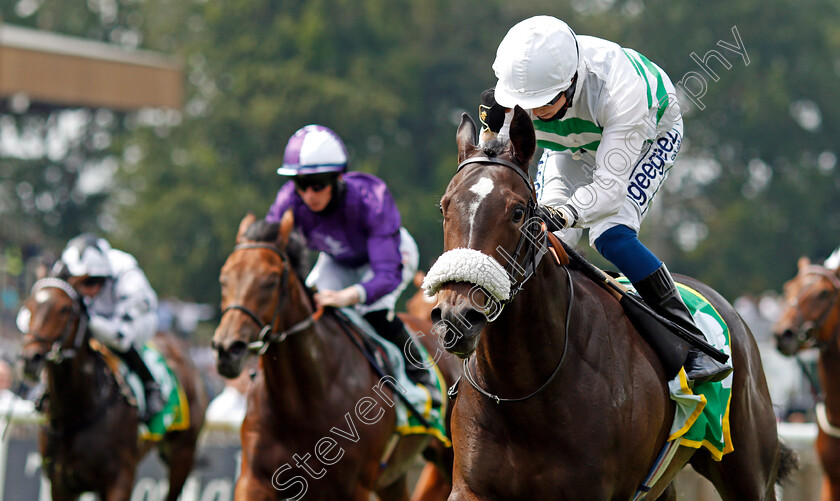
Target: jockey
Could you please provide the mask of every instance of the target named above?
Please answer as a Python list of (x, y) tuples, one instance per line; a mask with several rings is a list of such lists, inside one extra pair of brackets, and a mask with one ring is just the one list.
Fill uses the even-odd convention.
[(163, 409), (164, 403), (160, 388), (137, 350), (153, 337), (158, 326), (157, 309), (157, 296), (134, 257), (125, 252), (112, 248), (106, 240), (90, 234), (82, 234), (69, 241), (55, 267), (56, 275), (62, 277), (71, 277), (70, 281), (85, 299), (89, 316), (88, 328), (93, 336), (120, 356), (126, 364), (144, 383), (146, 410), (140, 417), (142, 421), (147, 422)]
[(326, 126), (308, 125), (298, 130), (289, 140), (284, 153), (284, 162), (276, 173), (293, 178), (281, 187), (265, 218), (269, 222), (279, 222), (286, 210), (292, 209), (296, 227), (302, 231), (310, 248), (321, 252), (305, 284), (316, 289), (315, 300), (319, 306), (347, 307), (352, 305), (369, 322), (380, 335), (400, 348), (406, 360), (406, 373), (413, 382), (424, 385), (431, 393), (433, 405), (440, 405), (440, 399), (428, 370), (422, 368), (423, 360), (406, 327), (395, 313), (395, 306), (399, 296), (413, 277), (418, 267), (419, 255), (415, 240), (401, 224), (400, 213), (385, 183), (371, 174), (347, 171), (347, 151), (340, 137)]
[[(565, 22), (550, 16), (535, 16), (513, 26), (500, 43), (493, 66), (498, 84), (482, 94), (481, 119), (485, 126), (481, 138), (506, 138), (512, 116), (509, 109), (517, 105), (529, 111), (533, 121), (538, 145), (544, 148), (535, 182), (542, 217), (568, 244), (575, 245), (587, 227), (591, 246), (618, 268), (656, 312), (671, 320), (701, 340), (705, 340), (677, 290), (668, 269), (638, 238), (639, 228), (682, 146), (683, 124), (673, 84), (663, 70), (636, 51), (599, 38), (576, 35)], [(722, 380), (732, 371), (731, 365), (720, 364), (692, 345), (684, 365), (688, 378), (696, 383)]]

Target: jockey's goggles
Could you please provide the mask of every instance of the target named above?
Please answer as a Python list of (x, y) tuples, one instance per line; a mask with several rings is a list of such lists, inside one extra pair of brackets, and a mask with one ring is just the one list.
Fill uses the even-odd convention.
[(318, 192), (323, 191), (324, 189), (332, 184), (335, 176), (331, 175), (323, 176), (319, 176), (307, 176), (294, 178), (294, 182), (295, 186), (299, 191), (304, 192), (308, 189)]
[(80, 281), (78, 285), (85, 287), (91, 287), (104, 285), (104, 284), (108, 277), (100, 276), (89, 276)]

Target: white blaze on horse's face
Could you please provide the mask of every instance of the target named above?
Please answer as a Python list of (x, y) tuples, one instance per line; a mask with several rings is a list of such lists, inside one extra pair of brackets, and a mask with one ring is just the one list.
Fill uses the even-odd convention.
[(488, 177), (482, 177), (468, 190), (476, 194), (476, 199), (470, 203), (469, 208), (470, 234), (469, 233), (468, 245), (472, 244), (473, 229), (477, 212), (480, 205), (487, 195), (493, 191), (494, 187), (493, 181)]

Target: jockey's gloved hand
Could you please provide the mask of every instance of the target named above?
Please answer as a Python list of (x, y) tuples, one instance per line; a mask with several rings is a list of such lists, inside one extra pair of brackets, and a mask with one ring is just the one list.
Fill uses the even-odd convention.
[(548, 230), (553, 232), (566, 229), (572, 227), (577, 222), (578, 216), (576, 209), (567, 204), (559, 207), (554, 207), (546, 205), (539, 205), (537, 210), (540, 218), (546, 223)]
[(88, 327), (96, 339), (110, 346), (114, 346), (117, 345), (120, 337), (119, 332), (119, 324), (115, 321), (99, 315), (91, 315), (88, 323)]
[(504, 123), (505, 115), (508, 110), (497, 103), (494, 96), (494, 88), (490, 88), (482, 92), (481, 97), (482, 104), (479, 107), (479, 117), (482, 124), (492, 132), (497, 133), (500, 131)]

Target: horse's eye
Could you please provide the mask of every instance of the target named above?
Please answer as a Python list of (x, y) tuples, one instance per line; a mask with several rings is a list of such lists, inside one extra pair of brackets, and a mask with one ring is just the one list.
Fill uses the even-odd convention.
[(821, 301), (824, 301), (829, 299), (831, 294), (830, 291), (826, 290), (821, 290), (816, 298)]
[(273, 274), (260, 284), (260, 286), (262, 289), (270, 292), (279, 287), (280, 276), (276, 274)]
[(514, 209), (513, 214), (513, 222), (517, 223), (521, 221), (525, 215), (525, 211), (522, 207), (518, 207)]
[(438, 206), (439, 211), (442, 215), (443, 213), (443, 209), (442, 204), (439, 203)]
[(72, 312), (72, 308), (70, 306), (64, 305), (60, 310), (60, 314), (63, 315), (67, 315), (71, 313)]

